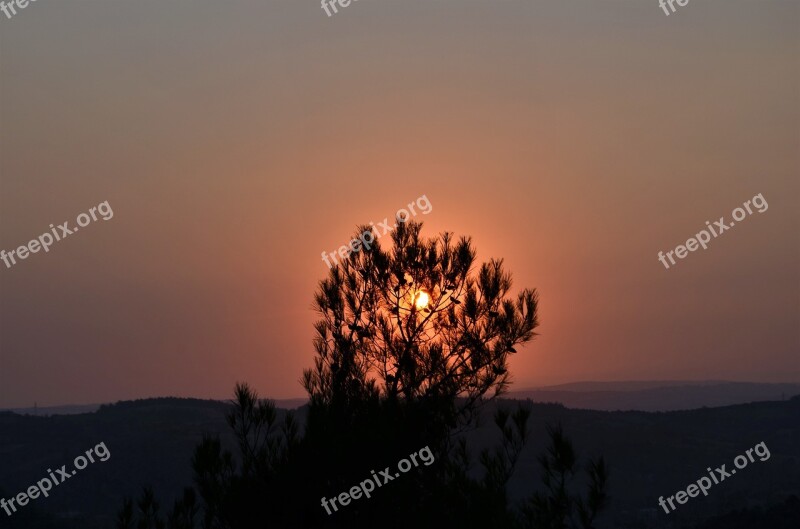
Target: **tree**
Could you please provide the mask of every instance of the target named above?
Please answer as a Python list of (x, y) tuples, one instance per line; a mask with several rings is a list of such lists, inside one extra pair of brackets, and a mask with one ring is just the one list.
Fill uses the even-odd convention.
[[(474, 272), (475, 252), (468, 237), (455, 242), (450, 232), (429, 240), (420, 236), (422, 223), (400, 222), (392, 235), (393, 247), (385, 252), (377, 240), (332, 268), (315, 295), (315, 307), (321, 316), (315, 327), (315, 367), (304, 372), (303, 385), (315, 402), (345, 405), (374, 396), (410, 401), (451, 401), (463, 396), (458, 411), (460, 417), (468, 417), (487, 392), (493, 389), (492, 397), (501, 394), (509, 383), (507, 359), (516, 346), (530, 341), (538, 324), (537, 314), (538, 298), (535, 290), (525, 289), (514, 299), (509, 296), (511, 276), (503, 270), (502, 260), (491, 260)], [(368, 232), (370, 226), (362, 226), (356, 234)]]
[[(491, 260), (475, 268), (475, 251), (469, 238), (454, 239), (450, 233), (427, 239), (420, 236), (422, 224), (401, 221), (392, 235), (392, 247), (386, 250), (376, 241), (337, 264), (321, 282), (313, 300), (320, 317), (316, 324), (314, 368), (305, 370), (301, 381), (310, 398), (302, 434), (290, 413), (280, 421), (273, 402), (263, 400), (245, 384), (237, 385), (229, 421), (238, 454), (234, 456), (218, 437), (205, 437), (197, 448), (193, 461), (195, 484), (202, 506), (201, 529), (312, 528), (373, 528), (377, 522), (386, 528), (457, 526), (463, 528), (522, 529), (531, 525), (507, 504), (506, 487), (528, 437), (527, 426), (530, 410), (521, 405), (513, 412), (499, 408), (494, 417), (502, 437), (499, 447), (481, 452), (482, 478), (470, 472), (471, 458), (463, 432), (474, 424), (482, 405), (504, 392), (510, 381), (507, 358), (536, 335), (538, 302), (536, 291), (528, 288), (512, 297), (512, 281), (501, 260)], [(331, 497), (349, 489), (382, 465), (390, 465), (424, 447), (436, 454), (436, 464), (410, 470), (387, 490), (328, 515), (319, 505), (320, 497)], [(198, 510), (194, 495), (187, 492), (168, 517), (169, 529), (193, 529)], [(157, 508), (150, 499), (140, 511), (140, 523), (157, 523)], [(127, 502), (120, 514), (120, 527), (129, 528), (133, 522), (131, 502)], [(559, 509), (540, 516), (540, 520), (564, 520), (568, 513)], [(361, 226), (357, 236), (370, 228)], [(604, 481), (597, 490), (603, 496)]]
[(575, 450), (560, 426), (548, 427), (551, 444), (545, 453), (538, 458), (543, 471), (543, 482), (547, 492), (536, 492), (522, 509), (524, 526), (531, 529), (566, 529), (571, 528), (592, 529), (594, 520), (607, 503), (607, 489), (608, 471), (604, 458), (589, 461), (586, 471), (589, 478), (587, 501), (569, 491), (569, 484), (576, 474), (577, 458)]
[[(510, 295), (512, 281), (501, 260), (491, 260), (475, 269), (475, 251), (469, 238), (455, 239), (449, 232), (429, 239), (421, 236), (422, 223), (399, 221), (391, 237), (392, 246), (386, 249), (376, 240), (330, 269), (328, 277), (320, 283), (313, 302), (320, 317), (316, 324), (314, 368), (305, 370), (302, 381), (311, 399), (306, 435), (308, 450), (322, 459), (325, 473), (343, 477), (343, 484), (367, 469), (353, 468), (351, 460), (395, 460), (422, 446), (430, 446), (437, 454), (450, 454), (455, 434), (471, 425), (480, 405), (502, 393), (509, 383), (507, 357), (536, 335), (538, 298), (535, 290), (525, 289), (515, 297)], [(417, 502), (413, 508), (395, 505), (382, 507), (384, 513), (396, 520), (424, 516), (428, 519), (445, 513), (442, 521), (452, 523), (457, 513), (442, 507), (446, 480), (463, 478), (443, 463), (435, 481), (413, 485), (426, 491), (427, 503)], [(354, 235), (366, 242), (370, 226), (360, 226)], [(464, 507), (475, 497), (475, 488), (468, 495), (465, 488)], [(447, 505), (456, 506), (451, 496)]]

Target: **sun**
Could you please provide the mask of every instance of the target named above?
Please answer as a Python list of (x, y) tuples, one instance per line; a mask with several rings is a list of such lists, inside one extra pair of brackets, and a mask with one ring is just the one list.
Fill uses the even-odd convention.
[(415, 306), (417, 310), (421, 310), (427, 307), (429, 303), (430, 299), (428, 294), (424, 291), (420, 290), (415, 295)]

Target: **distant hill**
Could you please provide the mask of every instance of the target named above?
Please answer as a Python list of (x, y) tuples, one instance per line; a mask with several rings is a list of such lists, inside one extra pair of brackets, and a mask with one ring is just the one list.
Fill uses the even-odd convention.
[[(22, 408), (10, 408), (0, 409), (0, 413), (5, 412), (12, 412), (21, 415), (48, 416), (57, 415), (72, 415), (96, 412), (101, 406), (101, 404), (87, 404), (85, 405), (69, 405), (46, 407)], [(309, 400), (305, 398), (295, 398), (293, 399), (280, 399), (274, 400), (277, 407), (288, 409), (295, 409), (305, 405)], [(219, 400), (214, 402), (227, 403), (227, 401)]]
[(523, 389), (522, 391), (551, 390), (552, 391), (629, 391), (649, 389), (674, 386), (704, 386), (728, 383), (732, 381), (717, 380), (699, 381), (689, 381), (671, 380), (669, 381), (583, 381)]
[[(739, 404), (753, 402), (788, 399), (800, 393), (800, 383), (788, 383), (778, 384), (720, 381), (639, 381), (595, 382), (587, 381), (524, 389), (510, 392), (507, 397), (546, 403), (559, 402), (570, 408), (592, 409), (608, 411), (667, 411)], [(29, 408), (7, 408), (0, 411), (9, 411), (22, 415), (36, 415), (41, 416), (82, 414), (97, 411), (101, 404), (87, 404)], [(277, 407), (287, 409), (297, 409), (307, 404), (308, 398), (273, 399)], [(227, 403), (224, 399), (214, 402)]]
[[(800, 496), (800, 397), (791, 400), (661, 413), (576, 410), (557, 404), (531, 404), (530, 442), (524, 451), (510, 485), (509, 497), (514, 501), (529, 496), (542, 477), (535, 459), (546, 445), (545, 425), (561, 423), (582, 457), (603, 454), (609, 463), (611, 506), (598, 525), (598, 529), (656, 529), (696, 527), (698, 522), (747, 507), (748, 513), (769, 512), (776, 504), (792, 507), (797, 503), (786, 503), (792, 494)], [(229, 405), (216, 401), (171, 398), (143, 400), (106, 405), (93, 413), (47, 417), (23, 416), (8, 412), (0, 413), (0, 496), (8, 498), (46, 476), (46, 468), (58, 468), (102, 441), (112, 454), (108, 462), (91, 464), (67, 483), (25, 507), (24, 516), (0, 520), (0, 526), (16, 529), (111, 529), (123, 496), (136, 496), (146, 483), (153, 486), (166, 509), (185, 486), (192, 483), (190, 458), (203, 433), (219, 434), (224, 444), (233, 449), (234, 444), (224, 417)], [(727, 463), (729, 468), (734, 457), (762, 441), (768, 446), (772, 458), (764, 462), (757, 461), (737, 475), (714, 487), (707, 497), (696, 498), (668, 516), (658, 508), (657, 498), (670, 495), (706, 474), (706, 467)], [(486, 406), (481, 426), (468, 434), (472, 454), (497, 443), (497, 432), (490, 415), (497, 406), (515, 406), (520, 402), (502, 399)], [(302, 424), (307, 408), (300, 408), (297, 415)]]
[(0, 409), (0, 412), (8, 411), (23, 415), (35, 415), (39, 416), (60, 415), (71, 415), (94, 412), (99, 409), (100, 404), (88, 404), (84, 405), (68, 405), (45, 407), (21, 408), (12, 408)]
[(507, 396), (511, 398), (530, 399), (535, 402), (557, 402), (571, 408), (617, 411), (635, 410), (642, 411), (671, 411), (723, 406), (753, 402), (781, 400), (800, 394), (800, 384), (785, 383), (779, 384), (713, 381), (701, 382), (657, 381), (633, 382), (583, 382), (509, 392)]

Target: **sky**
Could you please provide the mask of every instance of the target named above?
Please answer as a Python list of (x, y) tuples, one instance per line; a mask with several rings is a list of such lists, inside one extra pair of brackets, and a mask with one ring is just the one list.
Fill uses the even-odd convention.
[[(517, 289), (536, 288), (540, 293), (540, 335), (511, 358), (512, 390), (583, 380), (719, 380), (800, 382), (800, 183), (800, 34), (800, 4), (790, 1), (693, 1), (667, 17), (655, 1), (572, 0), (568, 1), (378, 0), (354, 2), (329, 18), (315, 0), (37, 1), (8, 19), (0, 13), (0, 249), (9, 252), (106, 201), (114, 217), (88, 222), (80, 230), (8, 267), (0, 261), (0, 407), (94, 403), (158, 396), (229, 398), (237, 381), (247, 381), (263, 395), (275, 398), (303, 397), (300, 374), (313, 363), (313, 292), (328, 270), (320, 255), (347, 243), (357, 224), (380, 221), (424, 194), (433, 208), (417, 217), (429, 237), (445, 231), (472, 236), (480, 262), (503, 257)], [(666, 269), (657, 257), (682, 243), (760, 193), (767, 205)]]

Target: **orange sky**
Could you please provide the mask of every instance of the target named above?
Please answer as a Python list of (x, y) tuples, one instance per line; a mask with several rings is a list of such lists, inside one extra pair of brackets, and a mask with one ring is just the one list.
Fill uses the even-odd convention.
[[(381, 220), (423, 193), (434, 209), (422, 218), (428, 236), (446, 230), (473, 236), (479, 259), (504, 257), (518, 287), (537, 287), (541, 296), (541, 335), (512, 359), (513, 389), (579, 380), (720, 379), (800, 382), (800, 264), (798, 182), (800, 133), (799, 4), (781, 1), (695, 1), (667, 18), (654, 1), (362, 1), (328, 19), (316, 1), (84, 2), (34, 3), (10, 20), (0, 17), (0, 249), (10, 250), (107, 199), (115, 214), (8, 269), (0, 262), (0, 407), (98, 402), (165, 395), (223, 398), (243, 379), (273, 398), (304, 396), (297, 379), (312, 362), (312, 294), (327, 270), (319, 255), (347, 242), (357, 224)], [(750, 217), (667, 271), (656, 258), (760, 192), (770, 204), (767, 212)]]

